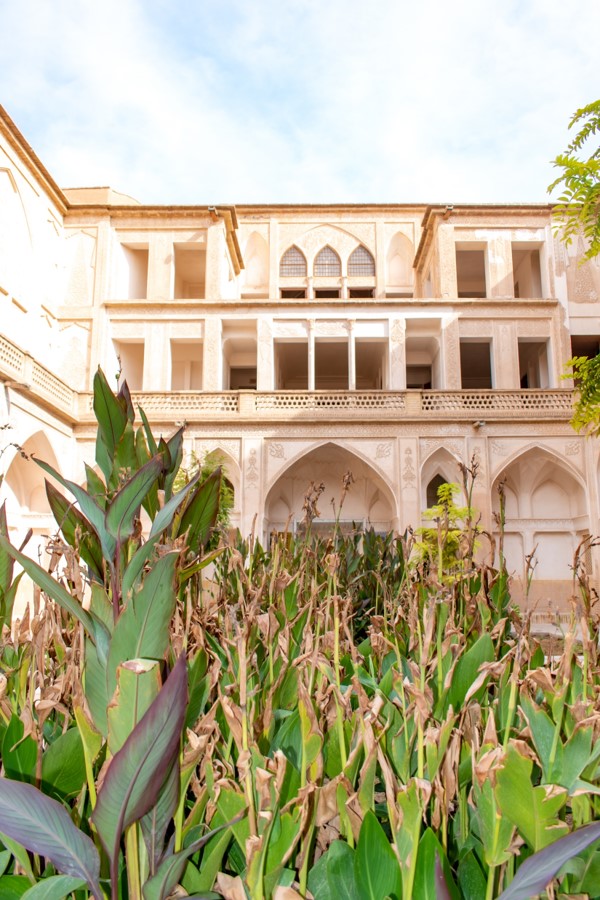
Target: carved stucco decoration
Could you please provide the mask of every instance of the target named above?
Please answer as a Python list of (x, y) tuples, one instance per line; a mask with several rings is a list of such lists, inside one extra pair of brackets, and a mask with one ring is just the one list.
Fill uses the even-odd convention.
[(285, 459), (285, 449), (284, 445), (280, 442), (269, 442), (268, 446), (269, 448), (269, 456), (279, 459)]
[(316, 336), (346, 336), (348, 332), (347, 323), (341, 320), (336, 321), (326, 320), (320, 320), (316, 319), (314, 325), (314, 332)]
[(493, 454), (498, 456), (505, 457), (508, 452), (508, 448), (506, 444), (502, 441), (492, 440), (491, 443), (491, 450)]
[(421, 439), (421, 445), (426, 455), (429, 456), (432, 452), (441, 447), (447, 450), (456, 456), (457, 458), (462, 459), (464, 448), (462, 441), (455, 441), (441, 440), (434, 438)]
[(581, 450), (581, 444), (579, 440), (573, 440), (565, 444), (565, 456), (576, 456), (580, 454)]
[(402, 476), (403, 485), (408, 488), (414, 488), (416, 485), (416, 472), (413, 460), (413, 452), (410, 447), (406, 447), (404, 451), (404, 456)]
[(239, 464), (240, 462), (241, 440), (220, 439), (204, 440), (195, 439), (193, 442), (194, 452), (199, 456), (203, 456), (218, 450), (223, 451)]
[(345, 261), (358, 244), (362, 244), (376, 257), (376, 252), (374, 223), (350, 222), (346, 225), (315, 225), (306, 227), (308, 223), (280, 224), (279, 235), (280, 256), (290, 246), (294, 244), (303, 250), (310, 262), (324, 246), (329, 245), (339, 254), (342, 260), (342, 270), (345, 271)]
[(565, 274), (568, 263), (568, 258), (564, 242), (558, 235), (555, 235), (553, 241), (555, 268), (555, 272), (556, 276), (562, 276)]
[(390, 457), (392, 452), (392, 442), (385, 442), (377, 445), (375, 456), (376, 459), (384, 459)]
[(245, 484), (248, 489), (257, 490), (259, 482), (259, 475), (257, 457), (257, 452), (255, 448), (251, 448), (249, 453), (245, 476)]

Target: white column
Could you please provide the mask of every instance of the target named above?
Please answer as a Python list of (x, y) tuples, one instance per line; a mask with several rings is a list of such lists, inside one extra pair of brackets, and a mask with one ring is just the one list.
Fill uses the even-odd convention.
[(356, 358), (355, 335), (355, 320), (348, 320), (347, 324), (348, 336), (348, 388), (351, 390), (356, 390)]
[(314, 320), (310, 318), (307, 323), (308, 341), (308, 390), (315, 391), (315, 347)]

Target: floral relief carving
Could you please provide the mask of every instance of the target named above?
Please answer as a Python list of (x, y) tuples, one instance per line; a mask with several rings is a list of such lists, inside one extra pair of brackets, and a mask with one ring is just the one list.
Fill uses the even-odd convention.
[(285, 449), (283, 444), (278, 442), (269, 442), (269, 452), (270, 456), (280, 459), (285, 459)]
[(257, 452), (255, 448), (252, 448), (249, 454), (246, 475), (245, 479), (247, 487), (257, 491), (258, 488), (259, 480), (259, 476), (257, 458)]
[(379, 459), (390, 458), (392, 451), (392, 444), (393, 443), (389, 442), (377, 444), (375, 458)]
[(407, 487), (416, 487), (416, 473), (413, 461), (413, 453), (411, 447), (406, 447), (404, 453), (404, 463), (402, 475), (404, 485)]
[(581, 444), (579, 440), (574, 440), (565, 444), (565, 455), (570, 456), (575, 456), (580, 454), (581, 450)]

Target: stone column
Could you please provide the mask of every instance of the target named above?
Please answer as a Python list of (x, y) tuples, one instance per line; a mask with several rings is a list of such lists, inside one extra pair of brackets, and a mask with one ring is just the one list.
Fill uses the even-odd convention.
[(438, 229), (437, 242), (438, 240), (439, 263), (440, 295), (442, 299), (450, 299), (457, 298), (458, 293), (457, 282), (456, 255), (454, 226), (449, 224), (441, 224)]
[(263, 540), (266, 523), (264, 516), (264, 502), (266, 498), (262, 497), (263, 488), (262, 465), (262, 440), (258, 438), (245, 437), (242, 442), (241, 491), (240, 516), (241, 514), (240, 529), (241, 533), (245, 536), (250, 534), (254, 525), (258, 538)]
[(406, 324), (404, 319), (397, 318), (389, 320), (389, 347), (388, 364), (389, 368), (388, 387), (391, 390), (406, 390), (406, 347), (405, 340)]
[(208, 316), (205, 321), (203, 355), (203, 391), (222, 391), (223, 378), (222, 331), (222, 323), (219, 317), (213, 316)]
[(226, 250), (224, 224), (220, 221), (208, 227), (206, 245), (206, 265), (205, 298), (215, 300), (221, 299)]
[(375, 265), (376, 278), (375, 287), (375, 297), (384, 297), (386, 289), (386, 258), (385, 235), (385, 222), (378, 220), (375, 227), (375, 238), (376, 242)]
[(356, 357), (355, 334), (355, 320), (347, 320), (348, 340), (348, 386), (349, 390), (356, 390)]
[(308, 390), (313, 391), (315, 390), (315, 335), (314, 331), (315, 323), (314, 319), (310, 319), (307, 321), (308, 343)]
[(171, 356), (169, 344), (168, 331), (163, 322), (153, 323), (147, 323), (145, 327), (144, 363), (143, 368), (143, 391), (163, 391), (168, 389), (170, 380), (169, 376), (170, 360)]
[(270, 298), (279, 298), (279, 266), (280, 262), (279, 255), (279, 224), (276, 219), (272, 218), (269, 221), (269, 288), (268, 293)]
[(487, 296), (492, 298), (501, 297), (514, 297), (514, 282), (512, 258), (512, 245), (510, 239), (503, 237), (496, 237), (488, 242), (487, 255), (488, 261), (486, 275), (488, 279), (487, 286)]
[(148, 300), (165, 300), (172, 299), (174, 295), (174, 250), (172, 234), (158, 233), (150, 236), (149, 247), (148, 276)]
[(409, 525), (415, 528), (419, 527), (421, 523), (421, 502), (420, 498), (419, 457), (418, 440), (413, 437), (399, 440), (400, 448), (400, 469), (398, 482), (400, 486), (400, 507), (398, 515), (398, 531), (403, 532)]
[(443, 362), (442, 370), (443, 376), (443, 388), (449, 390), (461, 390), (460, 344), (459, 325), (457, 318), (445, 317), (442, 324), (442, 340)]
[(499, 389), (516, 390), (520, 388), (518, 345), (514, 322), (502, 322), (496, 324), (494, 331), (493, 344), (494, 386)]
[(265, 319), (259, 318), (257, 322), (257, 390), (262, 391), (267, 391), (274, 390), (274, 351), (272, 334), (269, 321)]

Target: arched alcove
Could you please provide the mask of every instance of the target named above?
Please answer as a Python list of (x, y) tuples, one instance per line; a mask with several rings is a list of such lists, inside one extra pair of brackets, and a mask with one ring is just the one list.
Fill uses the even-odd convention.
[[(388, 531), (396, 526), (396, 504), (392, 493), (380, 474), (350, 449), (329, 442), (311, 450), (291, 464), (277, 479), (268, 492), (265, 504), (266, 533), (300, 527), (304, 517), (303, 505), (311, 483), (325, 486), (316, 504), (321, 515), (314, 522), (315, 529), (324, 532), (331, 528), (338, 514), (340, 522), (345, 528), (353, 523), (359, 526), (372, 527), (379, 531)], [(343, 478), (348, 471), (352, 473), (353, 481), (340, 506), (343, 490)]]
[(578, 475), (559, 457), (542, 447), (531, 447), (506, 464), (494, 481), (492, 500), (494, 511), (499, 512), (498, 484), (504, 483), (505, 511), (504, 553), (507, 569), (514, 578), (514, 596), (523, 600), (527, 581), (526, 558), (532, 553), (535, 566), (529, 594), (530, 603), (544, 611), (549, 603), (565, 608), (572, 589), (572, 563), (576, 547), (589, 530), (586, 493)]
[(246, 287), (257, 289), (262, 288), (267, 291), (269, 282), (269, 251), (267, 243), (263, 236), (257, 232), (252, 232), (248, 239), (244, 252), (244, 279)]
[(386, 256), (387, 270), (387, 287), (393, 291), (411, 291), (413, 284), (413, 269), (414, 247), (410, 239), (401, 232), (397, 232), (390, 240)]
[[(451, 452), (444, 448), (438, 448), (424, 461), (421, 471), (421, 509), (425, 510), (437, 502), (437, 487), (443, 483), (453, 483), (460, 484), (459, 461)], [(456, 498), (456, 502), (460, 504), (464, 502), (462, 491)], [(429, 502), (435, 497), (434, 503)]]

